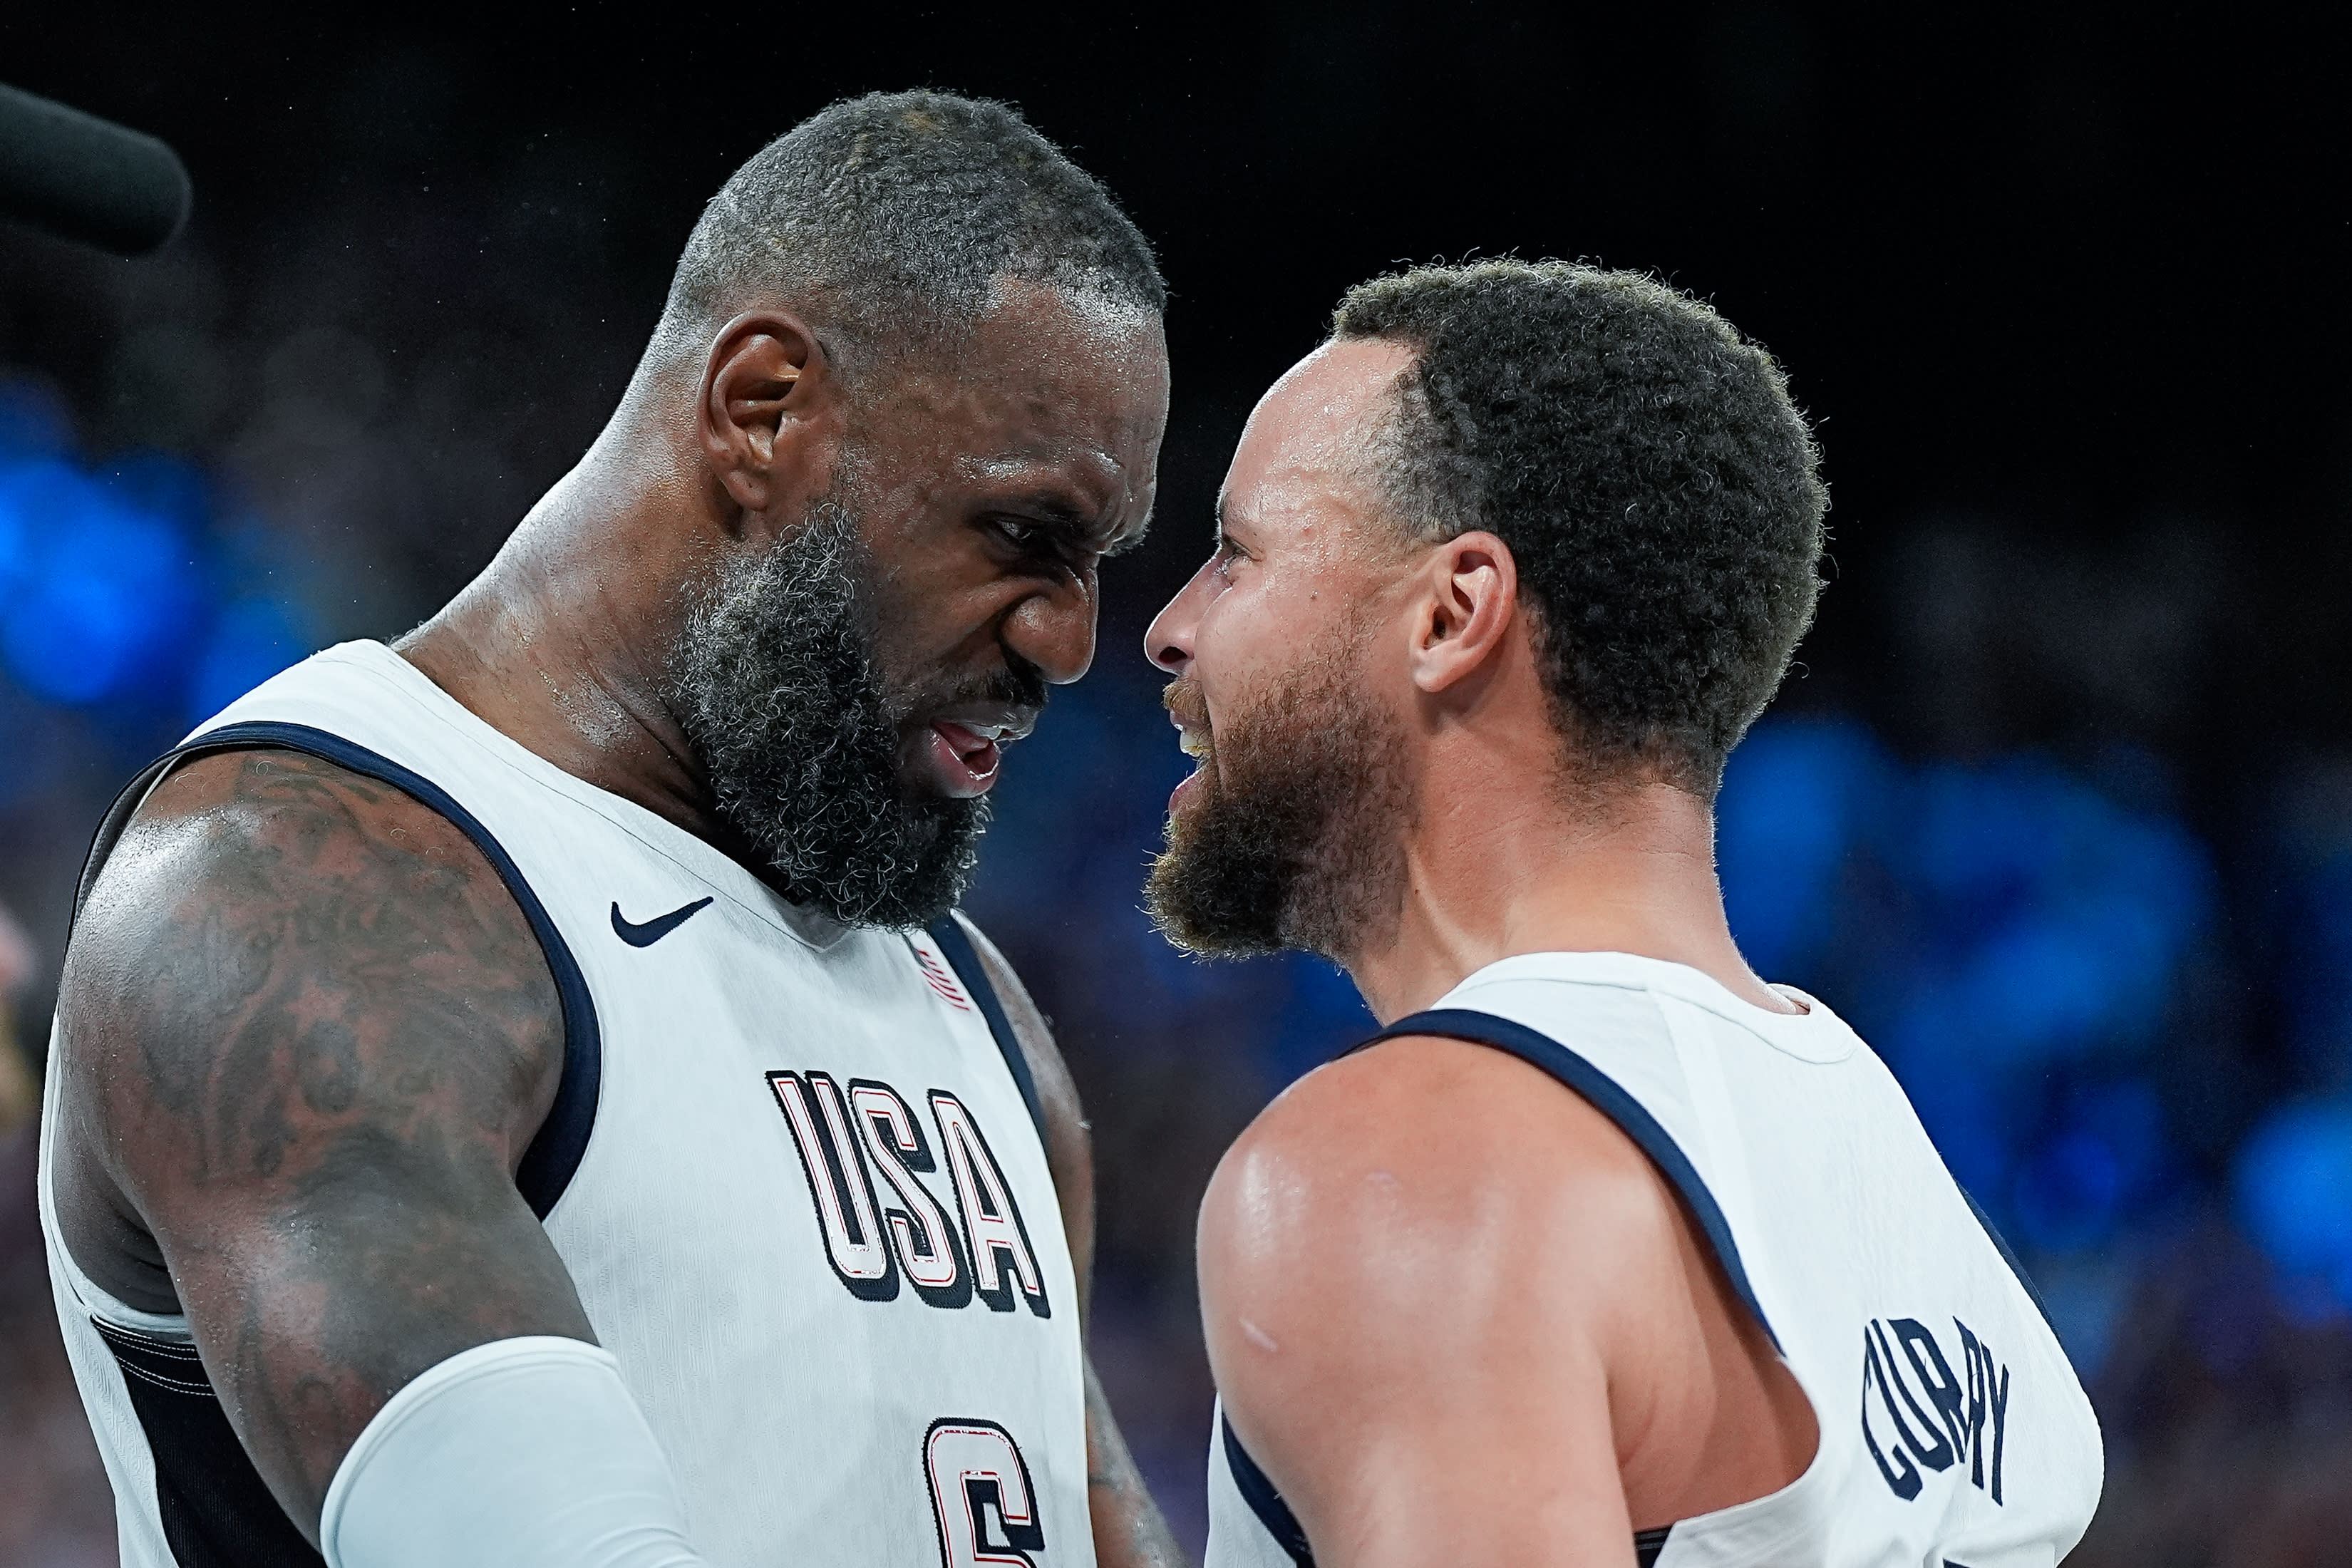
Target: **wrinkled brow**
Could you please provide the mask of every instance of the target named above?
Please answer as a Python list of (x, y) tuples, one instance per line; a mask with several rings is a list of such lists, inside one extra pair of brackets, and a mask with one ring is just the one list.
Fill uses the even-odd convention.
[(1109, 516), (1096, 512), (1063, 489), (1036, 490), (1013, 500), (1008, 504), (1033, 518), (1066, 548), (1110, 558), (1139, 545), (1150, 529), (1150, 513), (1129, 529), (1117, 530)]

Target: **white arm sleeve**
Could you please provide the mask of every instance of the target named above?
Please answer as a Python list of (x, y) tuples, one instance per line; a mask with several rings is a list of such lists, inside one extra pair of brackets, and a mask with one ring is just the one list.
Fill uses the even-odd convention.
[(522, 1337), (477, 1346), (433, 1366), (398, 1392), (365, 1427), (331, 1479), (320, 1523), (323, 1556), (331, 1568), (702, 1568), (685, 1538), (683, 1508), (664, 1456), (606, 1350), (562, 1337)]

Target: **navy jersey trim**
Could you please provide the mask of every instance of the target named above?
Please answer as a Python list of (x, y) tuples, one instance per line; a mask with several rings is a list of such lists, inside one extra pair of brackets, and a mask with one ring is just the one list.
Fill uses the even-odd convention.
[(1404, 1036), (1434, 1036), (1462, 1039), (1502, 1050), (1545, 1070), (1610, 1118), (1651, 1160), (1681, 1195), (1708, 1241), (1735, 1291), (1780, 1351), (1781, 1346), (1749, 1282), (1735, 1239), (1718, 1205), (1689, 1159), (1646, 1108), (1601, 1069), (1549, 1036), (1514, 1021), (1475, 1010), (1453, 1008), (1426, 1011), (1400, 1019), (1352, 1049)]
[(322, 1568), (323, 1560), (303, 1537), (261, 1479), (228, 1422), (193, 1346), (141, 1333), (93, 1317), (92, 1324), (111, 1351), (156, 1465), (154, 1481), (157, 1515), (173, 1561), (181, 1568)]
[[(1976, 1219), (2054, 1334), (2055, 1327), (2042, 1296), (2032, 1279), (2001, 1233), (1979, 1204), (1965, 1187), (1958, 1187), (1960, 1194)], [(1964, 1565), (1951, 1564), (1948, 1568), (1964, 1568)]]
[(1034, 1121), (1042, 1145), (1047, 1142), (1045, 1117), (1027, 1058), (972, 942), (955, 915), (950, 913), (927, 928), (968, 994), (975, 999)]
[[(1220, 1416), (1220, 1437), (1237, 1491), (1277, 1545), (1298, 1568), (1313, 1568), (1314, 1559), (1310, 1543), (1293, 1513), (1269, 1479), (1244, 1447), (1229, 1421)], [(1653, 1568), (1672, 1530), (1672, 1525), (1635, 1532), (1633, 1541), (1638, 1568)]]
[(228, 725), (202, 733), (157, 760), (120, 796), (100, 828), (82, 876), (76, 901), (77, 913), (121, 833), (154, 783), (184, 761), (226, 752), (272, 748), (305, 753), (401, 790), (463, 831), (496, 870), (537, 937), (556, 984), (564, 1026), (564, 1062), (554, 1101), (520, 1163), (515, 1186), (538, 1218), (545, 1220), (568, 1186), (585, 1152), (594, 1122), (601, 1087), (601, 1035), (593, 1004), (579, 963), (513, 859), (488, 828), (442, 787), (406, 767), (337, 734), (308, 726), (275, 721), (253, 721)]
[(1313, 1568), (1314, 1555), (1305, 1532), (1273, 1483), (1244, 1448), (1229, 1422), (1220, 1416), (1221, 1441), (1238, 1493), (1271, 1537), (1298, 1568)]

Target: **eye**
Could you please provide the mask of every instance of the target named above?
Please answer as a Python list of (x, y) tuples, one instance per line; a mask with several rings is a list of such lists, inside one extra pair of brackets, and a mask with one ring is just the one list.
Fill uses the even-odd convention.
[(1018, 548), (1028, 549), (1039, 540), (1043, 531), (1038, 525), (1014, 517), (1000, 517), (991, 520), (991, 525), (1006, 541)]

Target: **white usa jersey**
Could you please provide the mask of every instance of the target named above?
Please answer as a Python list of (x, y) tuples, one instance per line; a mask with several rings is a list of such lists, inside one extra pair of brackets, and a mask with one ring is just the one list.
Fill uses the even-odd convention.
[[(1657, 1568), (2046, 1568), (2066, 1555), (2087, 1528), (2101, 1492), (2104, 1456), (2095, 1415), (2028, 1285), (1933, 1149), (1903, 1091), (1874, 1053), (1827, 1007), (1792, 992), (1811, 1011), (1786, 1016), (1747, 1004), (1689, 967), (1620, 953), (1517, 955), (1475, 973), (1433, 1006), (1381, 1032), (1463, 1037), (1503, 1049), (1545, 1069), (1610, 1117), (1675, 1186), (1736, 1292), (1764, 1325), (1812, 1405), (1820, 1433), (1818, 1452), (1800, 1479), (1770, 1496), (1643, 1532), (1636, 1556)], [(1313, 1561), (1295, 1518), (1220, 1416), (1211, 1447), (1209, 1568), (1287, 1568)]]
[[(403, 789), (466, 830), (501, 875), (541, 938), (562, 1002), (567, 1058), (554, 1108), (517, 1175), (674, 1469), (695, 1546), (713, 1564), (950, 1568), (982, 1563), (1092, 1568), (1076, 1290), (1026, 1066), (962, 928), (950, 920), (928, 934), (847, 929), (802, 913), (720, 852), (651, 813), (562, 772), (475, 717), (383, 645), (354, 642), (326, 651), (268, 682), (201, 728), (173, 756), (268, 746), (303, 751)], [(320, 1562), (269, 1499), (221, 1414), (182, 1318), (140, 1313), (106, 1296), (66, 1256), (56, 1220), (46, 1129), (41, 1207), (61, 1324), (117, 1498), (122, 1560), (131, 1568), (247, 1568)], [(118, 806), (93, 859), (100, 859), (162, 763)]]

